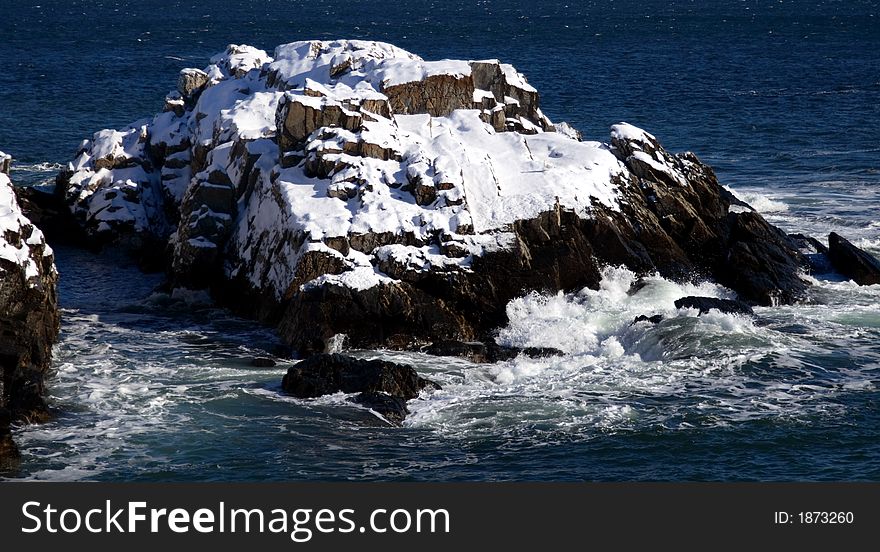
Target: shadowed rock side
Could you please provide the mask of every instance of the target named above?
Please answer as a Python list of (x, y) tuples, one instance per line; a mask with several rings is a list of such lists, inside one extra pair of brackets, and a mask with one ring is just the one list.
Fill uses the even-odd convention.
[(53, 255), (42, 234), (22, 213), (7, 173), (9, 158), (0, 152), (0, 165), (4, 170), (0, 175), (0, 458), (14, 454), (14, 447), (9, 436), (9, 425), (14, 421), (42, 421), (48, 414), (43, 397), (44, 379), (50, 366), (51, 347), (57, 336), (59, 328), (56, 285), (57, 279)]
[(119, 131), (104, 130), (85, 143), (59, 181), (57, 192), (92, 242), (122, 244), (164, 254), (172, 287), (210, 288), (219, 302), (279, 328), (281, 336), (300, 354), (318, 353), (341, 341), (352, 347), (419, 348), (442, 342), (491, 341), (493, 331), (505, 323), (507, 302), (531, 290), (564, 291), (599, 287), (601, 265), (623, 265), (639, 273), (657, 273), (677, 280), (710, 278), (734, 289), (745, 302), (766, 305), (797, 301), (808, 286), (797, 275), (809, 265), (795, 242), (721, 188), (712, 170), (691, 153), (672, 155), (650, 133), (624, 123), (613, 126), (609, 142), (586, 142), (568, 124), (555, 125), (541, 113), (539, 93), (512, 67), (497, 61), (428, 61), (388, 44), (358, 41), (307, 41), (278, 46), (273, 56), (249, 46), (232, 45), (204, 70), (185, 69), (162, 114)]

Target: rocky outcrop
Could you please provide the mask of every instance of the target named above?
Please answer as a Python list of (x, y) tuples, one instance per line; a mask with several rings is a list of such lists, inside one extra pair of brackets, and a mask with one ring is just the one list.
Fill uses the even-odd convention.
[(860, 249), (838, 234), (833, 232), (829, 236), (828, 256), (835, 270), (841, 274), (853, 280), (860, 285), (867, 285), (880, 284), (880, 261), (868, 253)]
[(384, 415), (390, 422), (399, 423), (407, 415), (406, 401), (416, 398), (423, 389), (440, 389), (436, 383), (420, 377), (412, 367), (380, 360), (362, 360), (338, 354), (316, 354), (290, 368), (282, 381), (283, 391), (300, 398), (313, 398), (336, 393), (359, 393), (350, 400)]
[(4, 170), (0, 175), (0, 457), (13, 450), (9, 436), (9, 424), (14, 421), (39, 421), (48, 417), (43, 395), (45, 377), (50, 367), (51, 349), (59, 331), (59, 316), (56, 287), (57, 277), (52, 251), (39, 229), (22, 213), (6, 170), (9, 166), (9, 157), (0, 152), (0, 165)]
[[(766, 305), (798, 301), (808, 286), (798, 275), (809, 265), (798, 244), (720, 187), (714, 172), (692, 153), (670, 154), (653, 135), (626, 123), (613, 125), (608, 142), (587, 142), (567, 124), (555, 125), (541, 113), (539, 93), (511, 66), (495, 61), (427, 61), (386, 43), (355, 41), (306, 41), (279, 46), (271, 57), (257, 49), (232, 45), (203, 71), (185, 70), (163, 113), (120, 131), (101, 131), (85, 144), (60, 180), (57, 190), (92, 241), (109, 241), (166, 253), (172, 286), (210, 289), (222, 303), (278, 327), (282, 337), (300, 354), (320, 353), (341, 342), (351, 347), (431, 348), (445, 342), (493, 342), (493, 331), (506, 322), (506, 303), (530, 291), (570, 291), (599, 285), (602, 265), (623, 265), (638, 273), (657, 273), (676, 280), (710, 278), (734, 289), (745, 302)], [(486, 352), (461, 350), (468, 357), (486, 356)]]

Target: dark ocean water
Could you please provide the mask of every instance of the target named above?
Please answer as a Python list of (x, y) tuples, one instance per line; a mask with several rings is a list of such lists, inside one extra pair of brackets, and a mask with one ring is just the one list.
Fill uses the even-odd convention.
[[(24, 457), (21, 477), (49, 479), (574, 479), (859, 479), (880, 480), (880, 286), (858, 289), (832, 276), (817, 281), (812, 304), (760, 311), (756, 323), (728, 317), (700, 322), (684, 317), (666, 330), (634, 336), (621, 328), (637, 306), (622, 305), (615, 286), (626, 284), (627, 274), (608, 275), (609, 286), (596, 296), (527, 299), (508, 333), (512, 340), (560, 347), (572, 353), (559, 360), (485, 366), (399, 354), (442, 382), (448, 391), (414, 403), (407, 427), (396, 429), (336, 398), (311, 402), (288, 400), (277, 392), (283, 369), (250, 369), (247, 360), (276, 343), (271, 332), (207, 306), (193, 306), (151, 292), (158, 278), (140, 274), (120, 260), (58, 250), (65, 318), (51, 393), (60, 413), (56, 421), (16, 432)], [(835, 229), (876, 254), (880, 249), (880, 3), (873, 1), (620, 1), (616, 2), (436, 1), (113, 1), (1, 0), (0, 22), (0, 148), (16, 158), (13, 180), (24, 185), (46, 181), (71, 158), (80, 141), (103, 127), (119, 127), (158, 111), (180, 68), (204, 65), (230, 42), (251, 44), (271, 51), (277, 44), (309, 38), (356, 38), (389, 41), (426, 58), (499, 58), (515, 65), (542, 94), (542, 107), (551, 119), (569, 121), (589, 139), (606, 140), (610, 124), (624, 120), (647, 129), (672, 150), (692, 150), (715, 167), (720, 179), (781, 227), (822, 236)], [(658, 305), (682, 288), (660, 281), (645, 303)], [(574, 346), (566, 340), (573, 335), (599, 339), (601, 347)]]

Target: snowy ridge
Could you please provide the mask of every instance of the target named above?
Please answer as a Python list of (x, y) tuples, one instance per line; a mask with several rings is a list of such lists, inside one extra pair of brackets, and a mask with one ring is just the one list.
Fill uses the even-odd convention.
[[(468, 270), (469, 259), (510, 243), (511, 224), (555, 209), (570, 210), (587, 219), (595, 206), (617, 211), (621, 185), (633, 178), (611, 145), (580, 141), (577, 131), (562, 123), (557, 129), (540, 111), (537, 91), (511, 66), (496, 61), (428, 61), (387, 43), (340, 40), (295, 42), (277, 47), (273, 56), (250, 46), (231, 45), (203, 70), (183, 69), (176, 90), (167, 95), (165, 112), (120, 131), (100, 131), (84, 144), (67, 171), (67, 197), (73, 211), (94, 236), (144, 235), (170, 241), (174, 249), (174, 271), (187, 286), (187, 277), (220, 263), (228, 276), (282, 299), (308, 284), (330, 283), (358, 288), (396, 280), (382, 269), (392, 264), (401, 270)], [(684, 186), (677, 160), (649, 147), (653, 137), (629, 125), (617, 125), (612, 135), (637, 146), (629, 154)]]

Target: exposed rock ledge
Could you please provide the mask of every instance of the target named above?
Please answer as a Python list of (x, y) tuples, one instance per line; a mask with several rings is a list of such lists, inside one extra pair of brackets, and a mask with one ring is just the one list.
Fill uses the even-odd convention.
[(232, 45), (204, 70), (184, 69), (161, 114), (118, 131), (105, 129), (84, 142), (56, 188), (92, 241), (164, 250), (172, 286), (210, 289), (221, 302), (278, 327), (283, 338), (302, 354), (319, 352), (341, 342), (353, 347), (415, 348), (439, 342), (486, 340), (506, 319), (506, 303), (529, 290), (570, 290), (598, 286), (602, 264), (624, 265), (640, 273), (656, 272), (675, 279), (711, 278), (735, 290), (744, 301), (765, 305), (794, 302), (802, 297), (808, 284), (798, 275), (809, 267), (797, 244), (754, 211), (729, 208), (736, 200), (718, 184), (715, 174), (692, 153), (671, 154), (652, 135), (626, 123), (613, 125), (608, 143), (584, 141), (566, 124), (554, 125), (540, 110), (538, 92), (511, 66), (495, 61), (427, 61), (388, 44), (357, 41), (308, 41), (278, 46), (273, 56), (251, 47)]
[(57, 275), (51, 248), (47, 245), (42, 233), (22, 214), (8, 175), (11, 158), (0, 151), (0, 377), (0, 462), (14, 452), (9, 433), (9, 424), (16, 420), (38, 421), (45, 418), (47, 413), (43, 398), (44, 378), (50, 366), (51, 348), (59, 331), (59, 317), (56, 287)]

